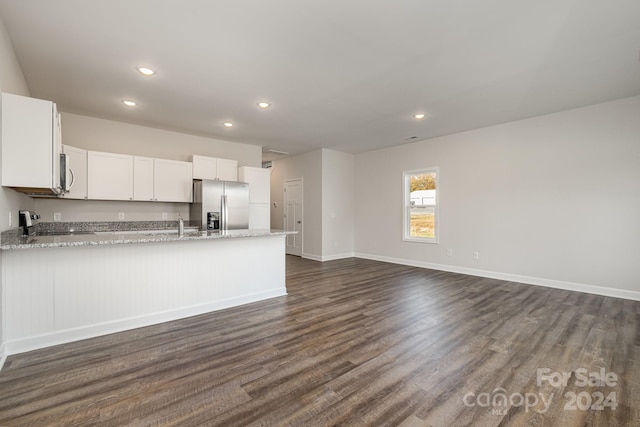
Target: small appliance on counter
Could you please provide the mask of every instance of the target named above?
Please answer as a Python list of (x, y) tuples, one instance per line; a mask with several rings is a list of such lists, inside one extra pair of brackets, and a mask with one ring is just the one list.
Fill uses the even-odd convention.
[(249, 184), (245, 183), (213, 180), (194, 180), (194, 200), (190, 208), (190, 222), (204, 231), (215, 230), (248, 229), (249, 224)]
[(27, 210), (19, 210), (19, 226), (23, 228), (23, 235), (27, 237), (30, 233), (30, 229), (34, 224), (34, 220), (40, 219), (40, 215), (31, 212)]

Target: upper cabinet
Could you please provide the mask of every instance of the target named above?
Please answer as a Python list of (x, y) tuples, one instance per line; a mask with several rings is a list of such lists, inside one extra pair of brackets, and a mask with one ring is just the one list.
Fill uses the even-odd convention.
[(238, 169), (238, 177), (239, 181), (249, 183), (249, 189), (250, 203), (255, 204), (270, 204), (270, 169), (261, 168), (255, 167), (243, 166)]
[(238, 181), (238, 162), (235, 160), (209, 157), (205, 156), (193, 155), (191, 159), (193, 166), (193, 179), (204, 179), (230, 181)]
[(88, 175), (87, 188), (88, 198), (95, 200), (133, 200), (133, 157), (128, 155), (90, 151), (87, 151), (87, 157)]
[(238, 181), (238, 161), (234, 160), (217, 158), (217, 174), (219, 180), (228, 181)]
[(62, 149), (64, 154), (66, 154), (69, 163), (68, 170), (69, 177), (67, 179), (69, 183), (69, 191), (65, 193), (61, 196), (70, 199), (87, 199), (87, 150), (66, 145), (63, 145)]
[(2, 129), (1, 134), (2, 156), (2, 185), (30, 194), (54, 195), (61, 193), (60, 177), (61, 131), (60, 119), (54, 102), (16, 95), (2, 93)]
[(151, 158), (111, 153), (87, 151), (87, 198), (94, 200), (127, 200), (173, 202), (191, 203), (192, 199), (192, 166), (190, 162)]
[(133, 192), (133, 199), (140, 201), (155, 201), (154, 184), (154, 158), (134, 156), (133, 161), (133, 179), (134, 183)]
[(169, 202), (191, 202), (193, 190), (192, 165), (191, 162), (187, 162), (162, 159), (154, 159), (154, 188), (155, 200)]
[(134, 157), (134, 200), (149, 201), (178, 202), (192, 202), (192, 167), (190, 162), (161, 159), (156, 159), (144, 157)]
[(193, 178), (232, 181), (238, 181), (238, 161), (201, 156), (192, 156), (192, 162), (161, 159), (87, 150), (70, 146), (62, 146), (60, 117), (53, 102), (27, 97), (2, 93), (1, 128), (1, 184), (33, 196), (55, 196), (70, 199), (113, 200), (134, 200), (191, 203)]

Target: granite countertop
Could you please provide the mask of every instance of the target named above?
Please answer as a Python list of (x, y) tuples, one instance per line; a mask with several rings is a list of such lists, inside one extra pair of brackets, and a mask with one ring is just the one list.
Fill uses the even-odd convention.
[(62, 231), (52, 232), (48, 230), (41, 235), (37, 234), (28, 236), (22, 236), (17, 233), (2, 233), (0, 240), (0, 250), (28, 249), (35, 248), (67, 247), (74, 246), (124, 244), (185, 241), (256, 237), (273, 236), (295, 233), (281, 230), (255, 229), (230, 230), (222, 231), (196, 231), (186, 228), (183, 237), (176, 234), (166, 234), (162, 232), (154, 232), (154, 229), (144, 227), (140, 228), (130, 228), (126, 230), (121, 229), (113, 231), (102, 229), (93, 231), (87, 230), (71, 230), (66, 234)]

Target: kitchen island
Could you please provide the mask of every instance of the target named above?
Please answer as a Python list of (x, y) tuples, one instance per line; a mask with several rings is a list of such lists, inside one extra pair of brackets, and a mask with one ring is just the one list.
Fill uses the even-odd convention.
[(74, 234), (2, 238), (0, 245), (2, 252), (2, 356), (168, 321), (274, 297), (286, 295), (285, 276), (285, 236), (288, 232), (272, 230), (231, 230), (211, 232), (192, 232), (184, 235), (147, 233)]

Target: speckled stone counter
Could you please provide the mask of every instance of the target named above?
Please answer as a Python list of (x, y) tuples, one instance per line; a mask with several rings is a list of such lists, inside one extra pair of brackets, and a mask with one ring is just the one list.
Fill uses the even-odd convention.
[(106, 245), (161, 242), (207, 240), (227, 239), (284, 235), (291, 233), (279, 230), (254, 229), (219, 231), (195, 231), (185, 230), (185, 235), (154, 233), (148, 230), (139, 230), (132, 235), (131, 230), (123, 230), (112, 232), (99, 231), (94, 233), (88, 234), (73, 232), (69, 234), (55, 235), (38, 235), (22, 236), (16, 233), (3, 233), (0, 243), (0, 250), (7, 250), (60, 247), (95, 245)]

